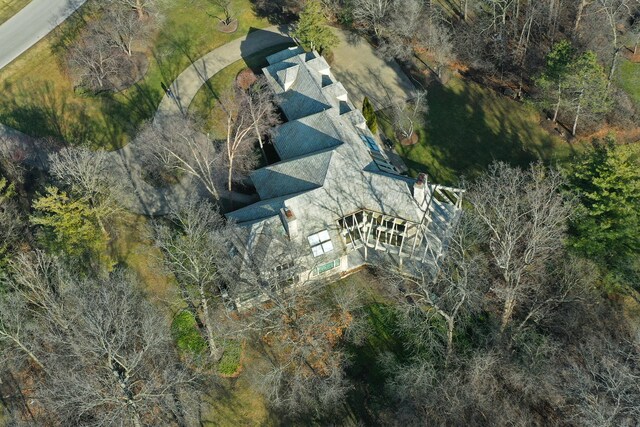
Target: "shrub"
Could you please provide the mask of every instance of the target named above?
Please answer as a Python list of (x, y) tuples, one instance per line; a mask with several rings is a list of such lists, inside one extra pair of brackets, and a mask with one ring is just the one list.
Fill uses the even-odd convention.
[(224, 352), (222, 357), (218, 363), (217, 371), (223, 375), (233, 375), (239, 370), (242, 351), (242, 346), (240, 342), (235, 340), (225, 340), (223, 343)]
[(374, 108), (372, 104), (366, 96), (363, 101), (363, 107), (362, 112), (368, 126), (372, 133), (376, 134), (378, 130), (377, 116), (376, 116)]
[(183, 310), (174, 317), (171, 328), (172, 335), (179, 350), (183, 353), (190, 353), (198, 355), (202, 354), (206, 351), (207, 347), (206, 341), (199, 331), (193, 314), (189, 311)]

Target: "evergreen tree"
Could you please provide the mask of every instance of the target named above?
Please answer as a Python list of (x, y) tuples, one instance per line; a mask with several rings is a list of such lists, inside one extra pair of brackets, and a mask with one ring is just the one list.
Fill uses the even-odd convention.
[(555, 123), (563, 100), (568, 79), (570, 72), (570, 67), (574, 54), (574, 50), (570, 41), (564, 40), (555, 44), (549, 53), (546, 58), (546, 67), (544, 73), (535, 80), (537, 86), (542, 92), (542, 103), (545, 108), (553, 108), (554, 113), (552, 119)]
[(571, 134), (575, 136), (579, 119), (585, 117), (590, 117), (607, 112), (611, 106), (608, 100), (608, 88), (607, 77), (602, 66), (598, 61), (595, 53), (588, 51), (581, 55), (571, 64), (568, 77), (568, 91), (571, 97), (568, 103), (568, 107), (574, 112), (574, 120)]
[(306, 50), (317, 50), (321, 53), (329, 51), (340, 42), (329, 26), (320, 0), (309, 0), (306, 4), (303, 10), (300, 14), (299, 20), (291, 34)]
[(572, 243), (573, 247), (595, 260), (608, 269), (612, 269), (624, 274), (632, 266), (640, 248), (640, 153), (637, 148), (631, 145), (616, 145), (612, 137), (608, 137), (604, 143), (596, 141), (591, 151), (579, 162), (569, 169), (569, 181), (581, 203), (581, 208), (572, 223), (573, 236)]
[(96, 214), (85, 199), (73, 200), (64, 192), (55, 187), (51, 186), (46, 188), (46, 194), (34, 201), (33, 206), (37, 213), (30, 218), (32, 223), (43, 227), (44, 235), (44, 243), (52, 250), (56, 252), (62, 252), (71, 257), (87, 260), (87, 255), (109, 269), (111, 261), (108, 256), (108, 242), (106, 234), (100, 228)]
[(596, 55), (591, 50), (577, 56), (571, 43), (565, 40), (555, 44), (551, 51), (546, 58), (546, 65), (544, 73), (534, 80), (541, 93), (541, 104), (546, 108), (553, 109), (553, 121), (556, 121), (561, 110), (573, 114), (572, 135), (575, 135), (579, 121), (587, 117), (592, 117), (609, 111), (607, 77), (602, 66), (598, 63)]
[(364, 97), (363, 104), (362, 112), (365, 119), (368, 127), (372, 133), (376, 134), (378, 130), (377, 116), (376, 116), (374, 108), (368, 97)]

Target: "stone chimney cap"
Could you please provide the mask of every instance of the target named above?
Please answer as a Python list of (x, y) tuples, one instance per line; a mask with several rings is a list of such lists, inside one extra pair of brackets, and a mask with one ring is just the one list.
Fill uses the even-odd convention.
[(427, 175), (424, 173), (420, 173), (418, 176), (416, 183), (416, 185), (421, 186), (423, 186), (427, 181)]

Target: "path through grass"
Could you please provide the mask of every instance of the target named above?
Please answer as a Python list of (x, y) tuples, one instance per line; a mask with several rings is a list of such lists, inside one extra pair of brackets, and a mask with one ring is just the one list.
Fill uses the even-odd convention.
[(40, 137), (49, 136), (88, 146), (114, 149), (123, 146), (134, 134), (140, 123), (152, 117), (163, 95), (162, 83), (169, 84), (193, 61), (217, 47), (246, 34), (253, 28), (263, 28), (269, 26), (268, 20), (255, 16), (250, 0), (232, 0), (234, 14), (239, 20), (239, 28), (234, 34), (224, 34), (216, 31), (216, 20), (202, 12), (202, 7), (210, 7), (208, 0), (173, 0), (161, 3), (165, 21), (152, 46), (146, 51), (149, 61), (149, 69), (143, 80), (123, 92), (115, 94), (87, 95), (75, 90), (66, 70), (65, 57), (69, 42), (77, 37), (85, 19), (89, 19), (88, 7), (84, 6), (56, 30), (0, 72), (0, 122), (29, 134)]

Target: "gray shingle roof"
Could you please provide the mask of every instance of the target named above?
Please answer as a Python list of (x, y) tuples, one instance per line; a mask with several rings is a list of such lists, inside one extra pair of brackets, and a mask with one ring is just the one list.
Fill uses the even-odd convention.
[[(285, 233), (286, 219), (280, 218), (280, 210), (286, 207), (292, 210), (297, 220), (296, 244), (302, 243), (304, 248), (307, 236), (327, 229), (334, 247), (332, 252), (306, 261), (312, 262), (334, 259), (346, 249), (338, 229), (337, 219), (363, 209), (415, 222), (421, 222), (425, 215), (412, 195), (415, 180), (395, 174), (390, 165), (385, 165), (386, 156), (367, 127), (363, 115), (350, 103), (346, 89), (333, 77), (325, 60), (315, 53), (303, 53), (293, 48), (273, 55), (268, 58), (270, 65), (263, 70), (271, 87), (277, 95), (279, 104), (289, 121), (275, 129), (274, 146), (282, 161), (254, 171), (251, 178), (262, 201), (230, 213), (228, 217), (250, 228), (248, 236), (268, 229), (272, 235)], [(430, 233), (436, 235), (437, 231), (435, 222)]]
[(297, 120), (286, 122), (275, 129), (274, 147), (281, 159), (285, 160), (313, 153), (342, 145), (343, 141), (332, 116), (331, 110), (323, 111)]
[(278, 63), (297, 55), (304, 53), (304, 49), (299, 46), (294, 46), (268, 56), (266, 57), (268, 64), (273, 64)]
[[(311, 70), (306, 67), (305, 59), (308, 54), (300, 54), (291, 57), (281, 62), (275, 63), (263, 69), (265, 76), (270, 83), (274, 91), (279, 96), (279, 105), (287, 117), (290, 121), (311, 115), (332, 107), (331, 103), (324, 95), (322, 89), (322, 76), (317, 73), (312, 74)], [(299, 69), (296, 74), (295, 81), (286, 90), (279, 77), (283, 70), (299, 65)]]
[(306, 191), (323, 186), (333, 152), (327, 151), (297, 159), (281, 162), (257, 170), (250, 176), (261, 199), (270, 199), (276, 197)]

